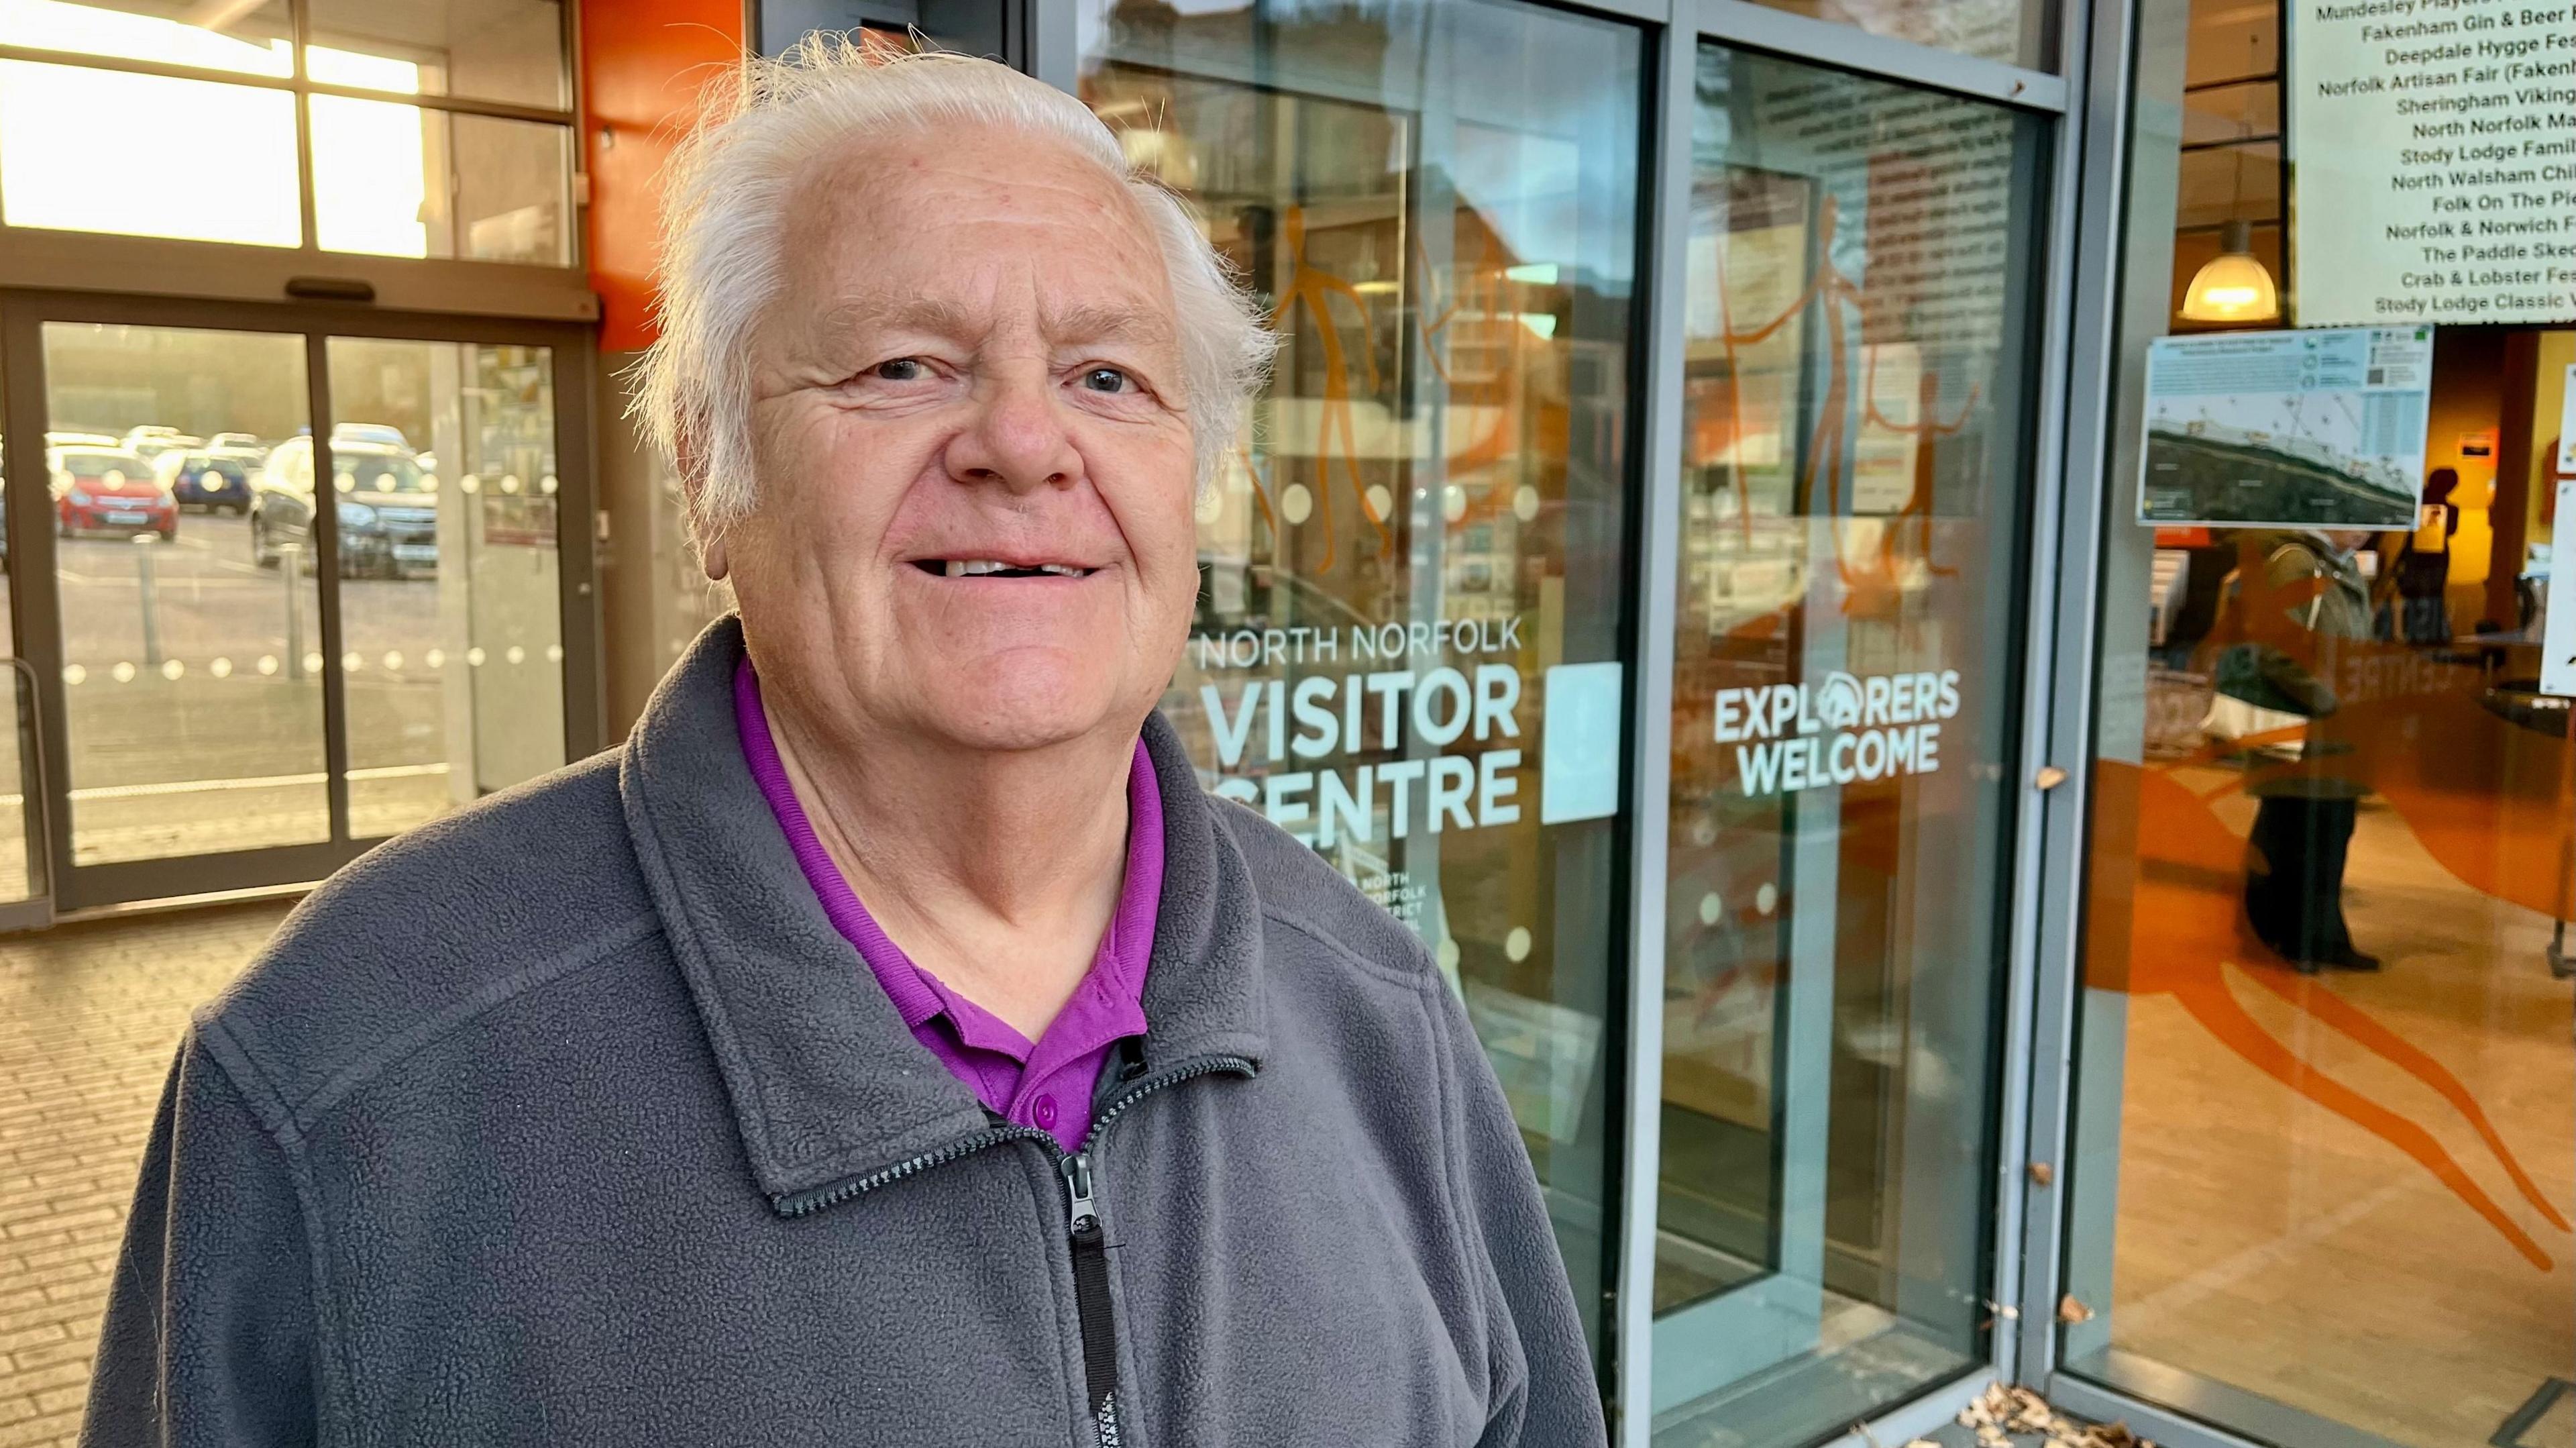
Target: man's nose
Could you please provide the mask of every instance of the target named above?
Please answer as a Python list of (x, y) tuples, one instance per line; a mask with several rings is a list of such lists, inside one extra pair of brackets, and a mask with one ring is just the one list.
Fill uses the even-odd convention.
[(1082, 477), (1082, 460), (1074, 445), (1050, 377), (1043, 374), (987, 377), (974, 391), (975, 416), (947, 447), (947, 463), (951, 476), (962, 482), (997, 483), (1015, 493), (1072, 485)]

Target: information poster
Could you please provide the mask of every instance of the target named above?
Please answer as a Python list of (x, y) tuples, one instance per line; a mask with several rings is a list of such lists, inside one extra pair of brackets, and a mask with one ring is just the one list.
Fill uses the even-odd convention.
[(2397, 322), (2545, 322), (2576, 319), (2576, 0), (2293, 0), (2289, 5), (2288, 137), (2292, 179), (2292, 272), (2299, 321), (2312, 327)]
[(2416, 326), (2216, 334), (2158, 339), (2150, 346), (2139, 521), (2160, 526), (2279, 526), (2322, 529), (2398, 530), (2414, 527), (2426, 448), (2434, 329)]
[[(2563, 578), (2554, 570), (2547, 591), (2543, 627), (2540, 693), (2564, 697), (2576, 697), (2576, 568)], [(2563, 519), (2576, 516), (2576, 476), (2567, 476), (2556, 482), (2556, 516)]]

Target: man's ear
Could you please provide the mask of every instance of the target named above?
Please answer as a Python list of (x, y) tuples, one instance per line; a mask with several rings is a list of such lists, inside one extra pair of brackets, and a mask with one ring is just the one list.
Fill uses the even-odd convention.
[(722, 582), (729, 574), (729, 557), (721, 534), (705, 527), (701, 504), (706, 471), (705, 451), (693, 440), (684, 436), (677, 442), (675, 462), (680, 476), (683, 511), (690, 521), (703, 571), (711, 581)]

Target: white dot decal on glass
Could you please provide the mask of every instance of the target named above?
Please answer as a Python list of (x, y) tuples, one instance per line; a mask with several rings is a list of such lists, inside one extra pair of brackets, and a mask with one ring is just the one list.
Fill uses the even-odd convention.
[(183, 677), (185, 670), (184, 662), (176, 659), (165, 660), (159, 671), (166, 680), (175, 681)]
[(1443, 487), (1441, 500), (1443, 516), (1446, 520), (1453, 523), (1462, 519), (1467, 507), (1467, 497), (1463, 488), (1454, 483)]
[(233, 665), (228, 657), (218, 657), (209, 664), (209, 673), (214, 677), (220, 679), (229, 677), (233, 671)]
[(122, 487), (126, 479), (121, 470), (111, 468), (102, 474), (101, 480), (107, 490), (113, 491)]
[(1693, 820), (1689, 828), (1690, 836), (1694, 843), (1703, 847), (1713, 844), (1717, 837), (1718, 831), (1714, 822), (1705, 818)]
[(426, 493), (436, 493), (440, 481), (434, 473), (423, 473), (420, 480), (420, 490)]
[(1300, 525), (1311, 515), (1313, 501), (1311, 494), (1304, 485), (1291, 483), (1283, 492), (1281, 499), (1281, 511), (1287, 522), (1293, 525)]
[(1455, 970), (1460, 960), (1460, 949), (1454, 938), (1444, 938), (1439, 942), (1436, 952), (1437, 961), (1444, 969)]
[(1526, 959), (1532, 947), (1532, 936), (1525, 927), (1515, 926), (1508, 932), (1505, 943), (1505, 953), (1511, 962), (1520, 962)]
[(1535, 487), (1525, 484), (1516, 489), (1513, 502), (1513, 513), (1523, 522), (1533, 521), (1539, 513), (1541, 502), (1540, 495)]
[(334, 484), (336, 491), (346, 494), (355, 490), (356, 480), (353, 474), (346, 472), (340, 472), (335, 475)]
[(505, 494), (515, 494), (519, 492), (521, 485), (520, 479), (514, 475), (505, 475), (500, 481), (500, 491)]
[(264, 676), (274, 676), (278, 671), (280, 663), (275, 655), (262, 655), (257, 661), (255, 666), (258, 673)]
[(355, 650), (344, 652), (342, 660), (342, 667), (344, 672), (356, 672), (362, 670), (365, 662), (362, 656)]
[(398, 651), (388, 651), (383, 658), (383, 668), (389, 672), (397, 672), (401, 670), (405, 662), (404, 655)]
[(523, 663), (526, 657), (526, 652), (522, 646), (512, 645), (505, 652), (504, 656), (507, 663), (515, 666)]
[(87, 675), (87, 669), (79, 664), (70, 664), (63, 669), (62, 676), (66, 685), (77, 686), (85, 682)]
[(1373, 515), (1380, 520), (1388, 519), (1393, 505), (1392, 494), (1384, 484), (1372, 484), (1367, 488), (1365, 496)]
[(446, 659), (443, 649), (433, 647), (425, 652), (424, 661), (427, 667), (433, 670), (443, 669)]
[(120, 684), (130, 682), (136, 677), (136, 668), (131, 662), (120, 661), (111, 668), (111, 677)]
[(377, 475), (374, 480), (375, 490), (381, 492), (393, 492), (398, 490), (398, 484), (394, 475), (388, 471)]
[(1213, 486), (1201, 491), (1194, 505), (1194, 516), (1200, 524), (1212, 524), (1218, 521), (1223, 514), (1224, 500), (1222, 493)]
[(461, 492), (468, 494), (478, 493), (480, 486), (480, 480), (470, 473), (460, 480), (458, 486)]
[(550, 496), (555, 494), (559, 488), (559, 480), (553, 475), (544, 475), (539, 481), (538, 490), (541, 494)]
[(469, 648), (464, 656), (469, 667), (482, 667), (486, 661), (487, 655), (480, 646)]
[(560, 663), (564, 655), (563, 647), (558, 643), (547, 645), (545, 652), (546, 658), (549, 663)]
[(1758, 912), (1765, 916), (1772, 915), (1776, 911), (1778, 903), (1778, 892), (1775, 884), (1766, 881), (1757, 890), (1755, 903)]
[(323, 669), (324, 657), (320, 651), (315, 650), (306, 652), (302, 660), (304, 672), (308, 675), (318, 675)]
[(1712, 891), (1703, 894), (1698, 904), (1698, 915), (1703, 925), (1715, 926), (1723, 917), (1723, 903), (1720, 896)]

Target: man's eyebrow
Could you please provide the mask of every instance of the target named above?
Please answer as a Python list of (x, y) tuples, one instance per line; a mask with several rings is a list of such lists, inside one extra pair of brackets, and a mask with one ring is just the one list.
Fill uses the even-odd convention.
[(926, 334), (950, 340), (966, 340), (983, 332), (983, 325), (965, 308), (953, 302), (923, 297), (895, 298), (866, 295), (846, 298), (823, 311), (815, 321), (820, 336), (832, 340), (865, 330), (889, 329)]
[(1043, 320), (1048, 337), (1059, 342), (1096, 342), (1167, 343), (1175, 336), (1171, 320), (1158, 310), (1121, 306), (1079, 305), (1049, 310)]

